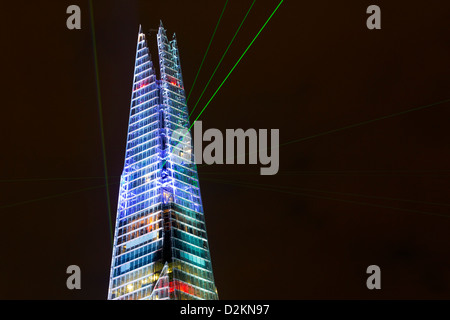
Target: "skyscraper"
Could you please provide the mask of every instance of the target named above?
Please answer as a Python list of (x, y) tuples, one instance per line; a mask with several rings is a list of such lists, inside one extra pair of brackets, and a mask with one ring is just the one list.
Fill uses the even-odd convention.
[(109, 286), (108, 299), (218, 299), (213, 275), (196, 165), (193, 160), (192, 143), (187, 135), (179, 134), (187, 131), (189, 127), (189, 119), (181, 70), (179, 54), (175, 34), (169, 42), (166, 32), (161, 22), (157, 35), (157, 42), (159, 59), (160, 81), (157, 78), (147, 43), (146, 36), (139, 27), (132, 92), (124, 168), (121, 176)]

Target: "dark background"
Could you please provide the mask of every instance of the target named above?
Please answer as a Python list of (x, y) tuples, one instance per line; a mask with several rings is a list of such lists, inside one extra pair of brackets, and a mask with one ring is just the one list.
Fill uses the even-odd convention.
[[(449, 99), (450, 89), (450, 3), (446, 1), (307, 1), (285, 0), (201, 117), (204, 128), (279, 128), (281, 143), (308, 137), (312, 138), (280, 147), (280, 172), (274, 176), (259, 176), (259, 165), (216, 165), (199, 167), (199, 172), (215, 279), (220, 299), (450, 299), (449, 102), (317, 137), (316, 134)], [(1, 192), (0, 203), (2, 246), (0, 270), (0, 299), (106, 299), (111, 253), (92, 38), (88, 1), (18, 1), (1, 4), (2, 78), (1, 88), (2, 122)], [(158, 27), (161, 18), (169, 34), (177, 33), (185, 86), (189, 91), (225, 1), (93, 1), (95, 26), (111, 206), (114, 220), (125, 146), (134, 59), (139, 22), (145, 30)], [(193, 105), (252, 2), (231, 0), (228, 4), (188, 105)], [(253, 8), (196, 111), (204, 105), (277, 5), (277, 0), (259, 1)], [(82, 7), (82, 30), (66, 29), (66, 8), (73, 3)], [(381, 7), (382, 30), (366, 29), (366, 8), (373, 3)], [(66, 289), (66, 268), (73, 263), (81, 267), (81, 290)], [(382, 290), (368, 290), (366, 268), (373, 263), (381, 268)], [(150, 37), (154, 49), (156, 38)]]

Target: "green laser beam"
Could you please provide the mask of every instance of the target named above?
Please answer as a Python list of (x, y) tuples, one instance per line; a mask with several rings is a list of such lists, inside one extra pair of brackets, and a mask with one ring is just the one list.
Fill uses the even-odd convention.
[(450, 170), (312, 170), (310, 171), (285, 171), (282, 173), (289, 174), (301, 174), (305, 173), (310, 174), (310, 173), (315, 174), (330, 174), (328, 173), (337, 174), (412, 174), (450, 174)]
[[(259, 35), (265, 27), (277, 10), (284, 0), (281, 0), (280, 2), (272, 13), (261, 28), (243, 53), (233, 67), (219, 86), (214, 93), (207, 103), (196, 118), (191, 125), (188, 130), (190, 131), (192, 127), (197, 120), (204, 111), (209, 104), (220, 89), (241, 60), (245, 54), (249, 49)], [(167, 161), (167, 160), (162, 164), (162, 168)], [(248, 13), (251, 10), (248, 10), (247, 15)], [(241, 24), (241, 26), (243, 22), (242, 20)], [(232, 44), (230, 43), (229, 47)], [(239, 27), (238, 32), (240, 28), (241, 27)]]
[[(423, 171), (410, 172), (402, 171), (365, 171), (314, 171), (280, 171), (275, 175), (304, 175), (308, 176), (312, 175), (323, 176), (328, 176), (332, 175), (337, 176), (350, 176), (354, 175), (361, 176), (373, 176), (377, 177), (384, 176), (396, 176), (419, 177), (440, 177), (449, 175), (450, 171), (442, 170), (444, 171), (433, 171), (429, 172)], [(207, 175), (247, 175), (260, 176), (260, 171), (239, 171), (235, 172), (217, 171), (206, 171), (201, 173)]]
[(311, 139), (333, 133), (360, 126), (378, 121), (386, 119), (405, 114), (411, 112), (420, 110), (445, 103), (450, 102), (450, 99), (446, 99), (438, 102), (418, 107), (399, 112), (384, 116), (369, 120), (364, 121), (354, 124), (331, 130), (316, 134), (311, 136), (290, 141), (280, 144), (282, 146)]
[[(394, 201), (398, 201), (405, 202), (422, 204), (438, 206), (445, 206), (450, 207), (450, 204), (446, 203), (434, 202), (423, 201), (417, 200), (404, 199), (388, 197), (378, 196), (366, 195), (353, 193), (349, 193), (332, 191), (328, 191), (313, 189), (295, 188), (293, 189), (315, 192), (334, 194), (339, 195), (350, 196), (354, 196), (358, 197), (376, 199)], [(287, 187), (283, 187), (281, 188), (285, 188)]]
[(437, 213), (421, 211), (412, 209), (400, 208), (389, 206), (381, 205), (365, 202), (349, 200), (339, 199), (327, 197), (308, 194), (296, 192), (292, 192), (288, 190), (282, 190), (271, 187), (252, 186), (248, 184), (231, 182), (217, 181), (217, 179), (210, 179), (202, 179), (208, 181), (227, 184), (238, 186), (243, 186), (245, 187), (278, 192), (290, 194), (295, 195), (299, 195), (307, 197), (321, 199), (337, 201), (347, 203), (360, 205), (380, 208), (389, 209), (408, 212), (416, 213), (426, 215), (430, 215), (444, 217), (449, 218), (450, 215), (441, 214)]
[(104, 131), (102, 111), (102, 106), (100, 88), (98, 61), (96, 45), (96, 41), (94, 19), (94, 14), (93, 9), (92, 0), (89, 0), (90, 14), (91, 29), (92, 39), (92, 43), (94, 55), (94, 61), (96, 77), (97, 96), (98, 108), (98, 113), (100, 125), (102, 147), (103, 161), (104, 171), (106, 190), (107, 206), (108, 212), (108, 217), (110, 233), (110, 238), (112, 244), (113, 242), (112, 227), (111, 208), (109, 191), (108, 174), (107, 170), (106, 153), (105, 140), (104, 135)]
[[(272, 187), (283, 189), (296, 190), (308, 192), (314, 192), (334, 194), (338, 195), (351, 196), (366, 198), (385, 200), (394, 201), (406, 202), (422, 204), (438, 206), (445, 206), (450, 207), (449, 203), (432, 202), (416, 200), (404, 199), (388, 197), (366, 195), (354, 193), (350, 193), (331, 191), (313, 189), (287, 186), (278, 186), (271, 184), (267, 184), (255, 183), (244, 181), (238, 181), (237, 183), (247, 184), (252, 185)], [(228, 181), (230, 180), (216, 179), (222, 181)]]
[[(444, 104), (450, 101), (450, 99), (446, 99), (430, 104), (413, 108), (399, 112), (387, 115), (373, 119), (360, 122), (342, 127), (335, 129), (316, 134), (306, 137), (289, 141), (281, 144), (275, 148), (278, 148), (287, 145), (308, 140), (311, 139), (327, 135), (333, 133), (361, 126), (367, 124), (401, 115), (406, 114), (410, 112), (417, 111), (434, 106)], [(260, 150), (270, 150), (274, 148), (268, 147)], [(207, 164), (197, 166), (200, 168), (207, 165)], [(255, 153), (246, 153), (243, 155), (249, 155)], [(235, 160), (236, 158), (241, 155), (234, 156)], [(233, 158), (229, 157), (224, 160)]]
[[(57, 181), (78, 180), (82, 180), (99, 179), (103, 179), (106, 177), (102, 176), (93, 176), (91, 177), (62, 177), (42, 178), (26, 178), (6, 179), (0, 180), (0, 183), (17, 182), (31, 182), (50, 181)], [(121, 176), (110, 176), (110, 178), (116, 178)]]
[[(85, 191), (97, 189), (105, 187), (105, 185), (97, 185), (99, 186), (90, 187), (64, 193), (60, 193), (48, 196), (38, 198), (19, 202), (11, 204), (0, 206), (0, 209), (8, 208), (17, 206), (31, 203), (55, 198), (73, 194)], [(111, 183), (113, 184), (117, 184), (118, 182), (116, 183)]]
[(190, 118), (192, 114), (193, 113), (204, 94), (209, 85), (217, 70), (221, 64), (228, 51), (235, 39), (242, 26), (253, 6), (256, 0), (253, 0), (252, 4), (251, 5), (240, 24), (231, 41), (228, 45), (219, 62), (215, 68), (207, 83), (198, 99), (189, 115)]
[(226, 0), (226, 1), (216, 25), (210, 40), (204, 55), (199, 68), (196, 75), (192, 86), (187, 97), (186, 102), (188, 101), (191, 94), (196, 83), (198, 77), (201, 70), (206, 57), (208, 53), (210, 47), (215, 35), (226, 7), (228, 2), (228, 0)]
[[(388, 176), (392, 175), (409, 176), (444, 176), (450, 174), (450, 170), (313, 170), (309, 171), (303, 170), (298, 171), (279, 171), (276, 175), (367, 175), (382, 176), (386, 175)], [(1, 179), (0, 183), (19, 182), (30, 182), (53, 181), (81, 180), (100, 179), (104, 179), (104, 176), (92, 176), (90, 177), (62, 177), (40, 178), (25, 178)], [(204, 175), (251, 175), (260, 176), (259, 171), (241, 171), (235, 172), (213, 171), (205, 171), (200, 173)], [(120, 178), (120, 176), (109, 176), (109, 179), (113, 179)]]
[[(385, 173), (389, 174), (390, 173), (394, 174), (398, 173), (403, 174), (411, 173), (428, 174), (449, 174), (450, 170), (299, 170), (295, 171), (281, 171), (276, 174), (282, 173), (287, 174), (326, 174), (330, 173), (357, 174), (372, 174)], [(258, 172), (252, 172), (248, 171), (248, 173), (251, 173), (259, 175), (261, 174)], [(204, 172), (207, 173), (223, 173), (225, 172), (220, 172)], [(245, 172), (232, 172), (235, 173), (247, 173)]]
[(262, 31), (283, 2), (285, 0), (281, 0), (275, 9), (269, 17), (261, 28), (248, 46), (232, 68), (229, 72), (225, 78), (216, 90), (212, 96), (203, 108), (189, 128), (189, 132), (190, 131), (192, 127), (213, 99), (217, 93), (221, 88), (236, 67), (257, 38)]

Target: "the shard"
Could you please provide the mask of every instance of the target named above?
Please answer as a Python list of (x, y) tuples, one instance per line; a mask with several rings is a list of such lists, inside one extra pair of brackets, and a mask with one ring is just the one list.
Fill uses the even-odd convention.
[(146, 35), (139, 26), (131, 101), (124, 167), (121, 177), (111, 265), (108, 299), (146, 299), (153, 300), (218, 299), (214, 281), (196, 165), (193, 160), (192, 143), (186, 133), (190, 126), (176, 38), (168, 40), (165, 30), (161, 22), (156, 38), (159, 60), (160, 80), (157, 77), (147, 43)]

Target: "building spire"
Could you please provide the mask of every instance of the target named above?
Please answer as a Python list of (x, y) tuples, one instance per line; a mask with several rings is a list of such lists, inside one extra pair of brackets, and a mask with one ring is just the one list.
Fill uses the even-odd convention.
[(160, 28), (164, 28), (162, 21), (161, 19), (160, 22)]

